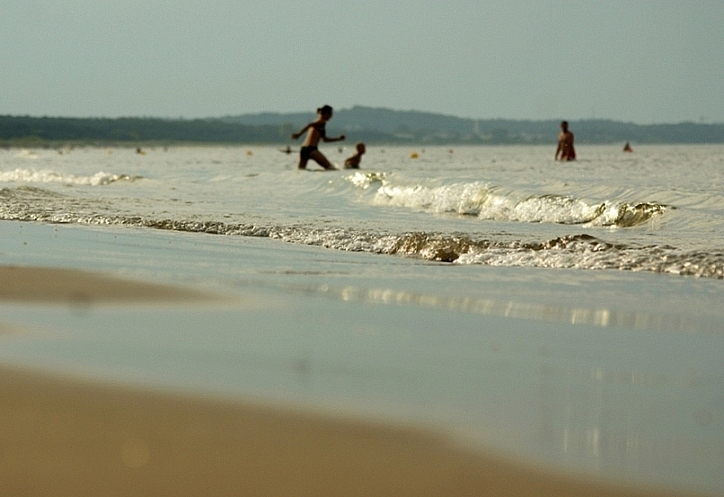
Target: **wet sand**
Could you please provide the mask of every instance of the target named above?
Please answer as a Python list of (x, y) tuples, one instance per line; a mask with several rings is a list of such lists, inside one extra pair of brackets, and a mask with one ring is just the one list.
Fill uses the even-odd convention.
[(0, 301), (38, 302), (43, 303), (77, 304), (114, 303), (147, 303), (207, 301), (214, 299), (212, 295), (194, 290), (165, 285), (135, 281), (74, 269), (12, 266), (0, 266)]
[(659, 495), (663, 493), (550, 474), (525, 465), (463, 450), (450, 443), (445, 437), (421, 430), (324, 416), (291, 409), (132, 389), (4, 368), (0, 380), (0, 493), (14, 496), (148, 495), (232, 495), (457, 496), (630, 496)]
[[(0, 494), (20, 496), (145, 495), (227, 495), (462, 496), (628, 496), (663, 495), (658, 491), (622, 486), (593, 479), (554, 474), (526, 464), (463, 449), (441, 433), (306, 411), (289, 407), (260, 405), (237, 399), (206, 398), (170, 392), (145, 390), (16, 368), (0, 367)], [(126, 303), (191, 302), (211, 298), (204, 293), (79, 271), (59, 269), (1, 267), (0, 272), (0, 301), (62, 303), (79, 299), (83, 301)]]

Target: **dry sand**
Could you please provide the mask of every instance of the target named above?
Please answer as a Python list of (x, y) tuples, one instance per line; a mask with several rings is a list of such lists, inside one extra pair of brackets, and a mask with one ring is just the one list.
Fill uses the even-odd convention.
[[(464, 450), (435, 432), (313, 414), (304, 411), (154, 391), (147, 391), (4, 367), (0, 371), (0, 496), (232, 496), (241, 495), (266, 496), (575, 496), (624, 496), (663, 495), (653, 491), (549, 473), (531, 466)], [(0, 269), (0, 298), (6, 301), (67, 302), (77, 294), (93, 302), (184, 301), (202, 298), (204, 294), (76, 271), (8, 267)]]

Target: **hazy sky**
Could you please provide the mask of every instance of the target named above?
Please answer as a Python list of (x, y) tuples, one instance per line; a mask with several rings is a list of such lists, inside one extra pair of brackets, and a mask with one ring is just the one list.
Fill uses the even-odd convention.
[(119, 116), (208, 117), (267, 111), (311, 111), (325, 102), (342, 109), (357, 105), (436, 112), (474, 118), (607, 118), (640, 123), (693, 121), (724, 122), (724, 0), (698, 1), (589, 0), (573, 1), (511, 0), (496, 2), (457, 0), (348, 0), (342, 1), (252, 0), (0, 0), (0, 114), (115, 117)]

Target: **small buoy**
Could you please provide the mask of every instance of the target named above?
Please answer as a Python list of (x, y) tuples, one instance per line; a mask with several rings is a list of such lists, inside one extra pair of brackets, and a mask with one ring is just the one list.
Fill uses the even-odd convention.
[(419, 157), (417, 153), (416, 152), (412, 152), (410, 155), (410, 158), (413, 159), (417, 159)]

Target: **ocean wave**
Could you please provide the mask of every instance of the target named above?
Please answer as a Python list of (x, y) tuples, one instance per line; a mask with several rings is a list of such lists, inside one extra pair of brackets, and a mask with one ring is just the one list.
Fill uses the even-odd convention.
[(482, 220), (534, 223), (545, 223), (605, 227), (630, 227), (642, 224), (673, 207), (654, 202), (641, 202), (635, 203), (612, 201), (592, 203), (579, 198), (552, 194), (538, 195), (525, 195), (519, 192), (507, 191), (484, 182), (472, 182), (433, 186), (418, 184), (407, 185), (393, 181), (383, 173), (362, 173), (358, 172), (346, 178), (358, 189), (376, 191), (371, 201), (374, 205), (402, 207), (439, 214), (453, 214), (476, 217)]
[(103, 186), (120, 181), (134, 181), (142, 178), (125, 174), (118, 174), (108, 173), (101, 171), (89, 176), (82, 176), (66, 174), (61, 173), (48, 169), (37, 170), (33, 168), (17, 168), (17, 169), (6, 171), (0, 171), (0, 182), (9, 183), (59, 183), (67, 185), (92, 186)]
[(512, 240), (505, 237), (476, 238), (465, 234), (433, 233), (422, 232), (388, 233), (332, 227), (243, 223), (236, 223), (208, 220), (158, 218), (141, 215), (117, 213), (112, 207), (93, 204), (38, 188), (25, 187), (0, 189), (0, 219), (37, 222), (92, 225), (121, 225), (173, 231), (238, 236), (266, 237), (293, 243), (326, 247), (330, 249), (412, 257), (432, 261), (465, 265), (473, 264), (598, 270), (610, 269), (663, 273), (720, 279), (724, 279), (724, 251), (681, 250), (671, 246), (616, 244), (585, 234), (575, 234), (538, 241)]
[(39, 156), (36, 152), (26, 149), (21, 149), (15, 156), (15, 157), (23, 159), (29, 159), (33, 160), (39, 158)]

